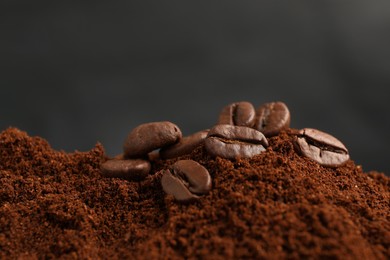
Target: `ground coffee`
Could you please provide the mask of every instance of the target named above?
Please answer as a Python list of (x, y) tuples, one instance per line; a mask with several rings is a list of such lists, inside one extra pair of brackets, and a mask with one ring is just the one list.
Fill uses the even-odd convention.
[[(103, 147), (99, 144), (89, 152), (66, 153), (52, 150), (46, 141), (38, 137), (29, 137), (25, 132), (11, 128), (0, 133), (0, 258), (86, 258), (171, 259), (194, 258), (210, 259), (265, 258), (275, 259), (286, 258), (321, 258), (388, 259), (390, 255), (390, 178), (377, 172), (363, 173), (362, 167), (350, 160), (338, 168), (323, 167), (313, 160), (299, 155), (293, 145), (294, 136), (289, 130), (269, 139), (267, 151), (248, 159), (231, 160), (210, 157), (201, 145), (190, 154), (171, 160), (155, 159), (151, 173), (145, 180), (138, 182), (102, 177), (99, 166), (105, 159)], [(170, 195), (166, 195), (161, 186), (161, 170), (169, 168), (175, 161), (190, 159), (198, 162), (207, 168), (212, 178), (212, 190), (200, 200), (190, 204), (180, 204)]]

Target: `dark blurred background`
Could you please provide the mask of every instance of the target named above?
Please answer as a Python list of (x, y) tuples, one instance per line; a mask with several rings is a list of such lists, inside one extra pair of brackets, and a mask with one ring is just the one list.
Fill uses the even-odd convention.
[(333, 134), (349, 148), (352, 159), (366, 171), (378, 170), (390, 173), (388, 146), (390, 145), (390, 107), (388, 90), (390, 86), (390, 1), (324, 1), (154, 1), (80, 1), (76, 3), (57, 1), (46, 2), (1, 0), (0, 5), (0, 130), (13, 126), (47, 139), (55, 149), (69, 151), (90, 149), (99, 141), (104, 145), (109, 156), (120, 153), (127, 133), (139, 124), (151, 121), (168, 120), (177, 123), (186, 135), (211, 126), (215, 123), (222, 106), (234, 101), (250, 100), (256, 107), (265, 102), (281, 100), (289, 106), (292, 114), (292, 128), (313, 127)]

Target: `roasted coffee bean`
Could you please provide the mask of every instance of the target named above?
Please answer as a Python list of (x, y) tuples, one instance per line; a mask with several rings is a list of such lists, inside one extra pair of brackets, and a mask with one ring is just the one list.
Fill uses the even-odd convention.
[(194, 161), (190, 160), (181, 160), (173, 164), (171, 168), (163, 171), (163, 175), (161, 181), (162, 187), (165, 192), (174, 196), (177, 201), (183, 202), (187, 202), (196, 199), (198, 199), (200, 195), (204, 195), (208, 193), (211, 189), (211, 178), (208, 170), (198, 163)]
[(182, 134), (178, 126), (170, 122), (165, 121), (163, 122), (154, 122), (140, 125), (131, 131), (128, 136), (124, 144), (124, 154), (126, 158), (134, 158), (141, 157), (146, 155), (150, 152), (156, 149), (162, 148), (173, 144), (177, 142), (182, 138)]
[(148, 161), (139, 159), (130, 159), (126, 160), (120, 159), (113, 159), (107, 161), (101, 165), (101, 169), (103, 177), (115, 178), (119, 178), (136, 181), (144, 179), (149, 173), (151, 169), (151, 165)]
[(205, 147), (209, 154), (213, 156), (218, 156), (229, 159), (242, 158), (249, 158), (262, 152), (263, 152), (268, 145), (268, 141), (262, 133), (254, 129), (246, 127), (239, 126), (225, 125), (217, 125), (209, 131), (208, 136), (205, 141)]
[(191, 153), (196, 147), (203, 143), (205, 139), (207, 136), (209, 130), (204, 130), (183, 138), (177, 143), (171, 146), (164, 148), (160, 150), (160, 154), (161, 158), (166, 159), (168, 159), (178, 157), (187, 154)]
[(347, 148), (337, 139), (329, 134), (323, 132), (318, 130), (309, 128), (306, 128), (299, 131), (296, 140), (296, 146), (299, 152), (303, 155), (317, 162), (322, 165), (331, 167), (335, 167), (341, 165), (346, 162), (349, 158), (349, 154)]
[(254, 125), (255, 121), (255, 114), (256, 116), (255, 110), (252, 104), (244, 101), (242, 102), (233, 103), (223, 108), (221, 112), (219, 117), (218, 124), (226, 124), (240, 126), (244, 126), (251, 127)]
[(273, 102), (267, 103), (259, 107), (257, 111), (255, 127), (254, 128), (260, 131), (267, 137), (271, 137), (279, 134), (281, 130), (288, 128), (290, 125), (290, 113), (288, 107), (282, 102)]

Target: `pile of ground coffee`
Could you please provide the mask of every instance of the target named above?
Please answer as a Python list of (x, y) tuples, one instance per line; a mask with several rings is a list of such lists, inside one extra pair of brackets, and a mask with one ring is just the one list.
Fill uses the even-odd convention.
[[(309, 159), (298, 155), (293, 147), (293, 136), (289, 130), (269, 139), (268, 151), (247, 159), (231, 160), (210, 157), (201, 145), (190, 154), (172, 160), (158, 160), (153, 165), (152, 174), (142, 181), (138, 182), (102, 177), (99, 167), (106, 160), (103, 147), (98, 144), (89, 152), (66, 153), (53, 150), (46, 141), (38, 137), (30, 137), (19, 129), (10, 128), (0, 133), (0, 258), (56, 258), (60, 257), (83, 258), (173, 259), (192, 258), (216, 259), (249, 258), (327, 258), (388, 259), (390, 255), (390, 178), (377, 172), (363, 173), (362, 167), (356, 165), (350, 160), (342, 166), (335, 168), (324, 167)], [(179, 159), (191, 159), (206, 167), (212, 176), (213, 188), (209, 194), (190, 204), (178, 204), (172, 196), (165, 194), (161, 187), (159, 170), (167, 168)]]

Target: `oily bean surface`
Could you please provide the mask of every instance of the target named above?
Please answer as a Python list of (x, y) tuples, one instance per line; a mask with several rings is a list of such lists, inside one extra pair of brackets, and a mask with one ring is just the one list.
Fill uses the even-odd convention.
[(151, 165), (149, 161), (138, 159), (112, 159), (105, 162), (101, 165), (101, 172), (104, 177), (113, 178), (120, 178), (130, 180), (141, 180), (145, 178), (149, 173), (151, 169)]
[(191, 153), (196, 147), (202, 144), (207, 136), (209, 130), (203, 130), (189, 136), (185, 137), (184, 137), (177, 143), (171, 146), (166, 147), (160, 150), (160, 155), (162, 159), (168, 159), (177, 157)]
[(332, 167), (336, 167), (341, 165), (345, 163), (349, 158), (349, 154), (347, 149), (343, 143), (333, 136), (316, 129), (308, 128), (300, 130), (296, 138), (296, 146), (301, 154), (315, 161), (324, 166)]
[(246, 127), (239, 126), (225, 125), (217, 125), (209, 131), (208, 136), (205, 141), (205, 147), (209, 154), (213, 156), (218, 156), (229, 159), (242, 158), (249, 158), (261, 153), (261, 152), (265, 151), (268, 145), (268, 141), (262, 133), (254, 129)]
[(211, 178), (208, 170), (198, 163), (194, 161), (190, 160), (181, 160), (172, 165), (171, 169), (163, 170), (162, 174), (161, 183), (163, 189), (166, 193), (174, 196), (177, 201), (183, 202), (187, 202), (199, 198), (199, 196), (207, 194), (211, 189)]
[(218, 124), (226, 124), (240, 126), (244, 126), (251, 127), (254, 125), (256, 116), (255, 118), (256, 113), (254, 108), (252, 104), (248, 102), (244, 101), (242, 102), (238, 102), (230, 104), (223, 108), (221, 112), (219, 117)]
[(150, 152), (156, 149), (162, 148), (173, 144), (177, 142), (182, 138), (182, 134), (178, 126), (168, 121), (162, 122), (154, 122), (140, 125), (132, 130), (125, 141), (124, 146), (124, 154), (126, 158), (132, 158), (141, 157), (146, 155)]
[(250, 158), (257, 155), (266, 150), (262, 145), (256, 144), (251, 144), (233, 143), (221, 141), (219, 138), (211, 137), (205, 141), (206, 148), (209, 154), (216, 157), (217, 156), (228, 159), (245, 158)]
[(258, 108), (256, 115), (256, 122), (254, 128), (260, 131), (267, 137), (271, 137), (279, 134), (281, 130), (286, 129), (290, 126), (290, 122), (291, 120), (290, 116), (290, 112), (288, 108), (285, 103), (281, 102), (272, 102), (264, 104)]

